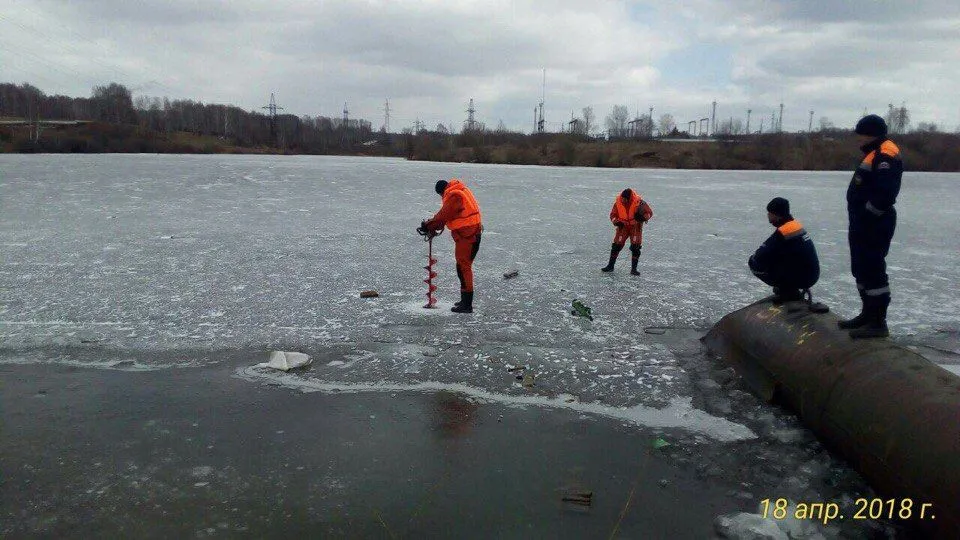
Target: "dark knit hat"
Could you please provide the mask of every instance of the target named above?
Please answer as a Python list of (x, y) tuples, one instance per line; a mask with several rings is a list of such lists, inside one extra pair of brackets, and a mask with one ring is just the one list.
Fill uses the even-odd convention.
[(885, 137), (887, 134), (887, 126), (883, 118), (877, 115), (872, 114), (862, 118), (856, 125), (855, 130), (856, 134), (874, 137)]
[(445, 180), (438, 180), (435, 185), (435, 189), (436, 193), (442, 195), (447, 187), (449, 183)]
[(632, 191), (629, 187), (621, 192), (621, 197), (623, 198), (627, 198), (631, 196), (631, 191)]
[(768, 203), (766, 208), (768, 212), (781, 217), (786, 217), (790, 215), (790, 209), (789, 202), (787, 199), (780, 197), (776, 197)]

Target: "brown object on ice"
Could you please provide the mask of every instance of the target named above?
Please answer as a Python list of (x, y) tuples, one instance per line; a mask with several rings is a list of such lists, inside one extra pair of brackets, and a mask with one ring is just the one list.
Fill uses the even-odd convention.
[(585, 506), (590, 506), (592, 503), (592, 499), (593, 491), (571, 491), (566, 493), (562, 497), (562, 502), (570, 503)]
[(368, 291), (363, 291), (360, 293), (360, 297), (363, 298), (375, 298), (379, 297), (379, 293), (377, 291), (373, 290), (366, 290)]
[(516, 270), (512, 270), (503, 274), (504, 279), (510, 279), (518, 276), (520, 271)]

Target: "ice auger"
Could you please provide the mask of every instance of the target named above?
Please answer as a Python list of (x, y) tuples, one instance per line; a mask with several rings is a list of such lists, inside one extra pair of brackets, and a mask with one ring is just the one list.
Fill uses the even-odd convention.
[(427, 298), (427, 302), (423, 307), (427, 309), (432, 309), (436, 308), (436, 299), (433, 294), (437, 290), (437, 286), (432, 282), (439, 275), (433, 268), (437, 261), (432, 254), (432, 239), (436, 236), (442, 233), (442, 229), (439, 231), (431, 231), (422, 226), (416, 230), (424, 239), (428, 244), (428, 262), (424, 269), (427, 270), (427, 278), (423, 280), (427, 285), (428, 289), (426, 294)]

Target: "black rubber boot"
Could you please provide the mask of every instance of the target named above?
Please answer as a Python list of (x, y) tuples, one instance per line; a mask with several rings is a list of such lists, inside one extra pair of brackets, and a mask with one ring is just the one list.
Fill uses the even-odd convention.
[(459, 313), (473, 313), (472, 305), (474, 292), (473, 291), (467, 292), (461, 291), (461, 298), (460, 302), (455, 304), (451, 309), (452, 312)]
[(797, 289), (773, 288), (774, 295), (771, 300), (774, 305), (780, 305), (789, 302), (799, 301), (803, 299), (802, 293)]
[(638, 256), (633, 256), (631, 259), (631, 269), (630, 273), (635, 276), (639, 276), (640, 274), (637, 269), (638, 262), (639, 258)]
[(861, 310), (861, 312), (856, 316), (850, 319), (843, 320), (839, 320), (837, 324), (840, 329), (856, 329), (862, 327), (868, 323), (868, 316), (865, 311)]
[(600, 270), (603, 272), (613, 272), (616, 260), (622, 247), (617, 244), (612, 244), (611, 249), (608, 265)]
[(828, 306), (822, 303), (818, 302), (814, 302), (810, 289), (803, 289), (802, 294), (803, 298), (810, 312), (821, 314), (827, 313), (830, 311)]
[(886, 318), (887, 306), (881, 305), (872, 307), (867, 310), (867, 323), (850, 331), (850, 338), (855, 339), (882, 338), (890, 336), (886, 322)]
[(842, 320), (838, 320), (838, 327), (841, 329), (853, 329), (861, 327), (865, 325), (869, 322), (869, 317), (867, 312), (865, 295), (861, 290), (860, 294), (862, 305), (860, 313), (856, 316), (850, 319)]

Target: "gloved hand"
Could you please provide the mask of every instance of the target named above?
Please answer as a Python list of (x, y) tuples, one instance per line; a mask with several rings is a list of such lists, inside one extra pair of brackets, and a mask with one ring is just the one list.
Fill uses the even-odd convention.
[(621, 228), (625, 226), (624, 222), (618, 220), (614, 222), (614, 226), (617, 228)]

